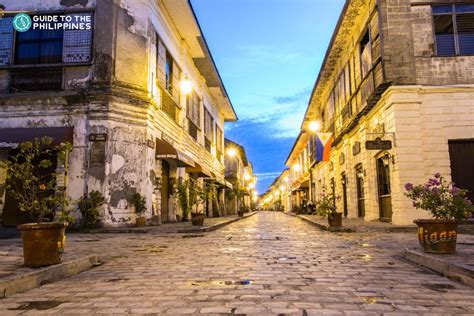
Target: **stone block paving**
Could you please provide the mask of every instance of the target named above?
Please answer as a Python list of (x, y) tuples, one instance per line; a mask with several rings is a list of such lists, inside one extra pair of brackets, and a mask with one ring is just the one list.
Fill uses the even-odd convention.
[[(132, 252), (141, 251), (136, 249), (141, 247), (140, 241), (149, 239), (150, 240), (155, 239), (150, 237), (144, 238), (143, 233), (155, 235), (166, 235), (168, 239), (181, 238), (183, 237), (177, 233), (193, 233), (200, 227), (192, 226), (190, 222), (184, 223), (174, 223), (136, 228), (97, 229), (95, 233), (67, 233), (66, 251), (63, 257), (63, 262), (72, 261), (93, 254), (97, 254), (102, 261)], [(0, 279), (11, 279), (36, 270), (23, 267), (23, 262), (22, 243), (20, 237), (15, 238), (0, 239)], [(215, 218), (206, 218), (203, 229), (206, 229), (216, 225), (221, 225), (231, 221), (235, 221), (239, 217), (235, 216), (227, 216)], [(9, 234), (14, 236), (12, 229), (7, 229)], [(148, 243), (144, 247), (152, 247)], [(119, 249), (115, 245), (120, 245)]]
[(68, 279), (0, 300), (0, 315), (83, 314), (124, 314), (195, 315), (199, 314), (216, 315), (432, 315), (474, 315), (474, 289), (443, 277), (399, 259), (404, 247), (416, 247), (415, 235), (406, 233), (382, 233), (378, 232), (345, 234), (323, 232), (297, 218), (278, 213), (265, 212), (232, 224), (214, 232), (203, 234), (167, 236), (122, 234), (118, 236), (84, 236), (82, 241), (71, 241), (81, 244), (77, 251), (101, 252), (109, 257), (105, 264)]

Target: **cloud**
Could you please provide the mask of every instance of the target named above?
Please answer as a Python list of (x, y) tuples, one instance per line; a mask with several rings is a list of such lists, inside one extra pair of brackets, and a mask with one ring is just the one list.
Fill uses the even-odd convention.
[(308, 87), (308, 88), (289, 96), (283, 96), (277, 97), (273, 100), (278, 104), (285, 104), (299, 102), (308, 102), (309, 96), (312, 90), (312, 89)]

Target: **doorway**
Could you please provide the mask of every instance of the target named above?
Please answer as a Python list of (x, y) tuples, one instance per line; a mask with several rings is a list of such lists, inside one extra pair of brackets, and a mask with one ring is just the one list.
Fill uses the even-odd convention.
[(390, 158), (387, 154), (382, 157), (378, 158), (376, 162), (377, 168), (377, 180), (379, 200), (379, 207), (380, 221), (391, 222), (392, 218), (392, 207), (391, 194), (390, 171)]
[(347, 217), (348, 215), (347, 196), (347, 178), (345, 173), (344, 171), (341, 175), (342, 192), (343, 196), (342, 195), (343, 201), (343, 209), (344, 217)]
[(474, 139), (463, 139), (459, 140), (449, 140), (449, 151), (451, 166), (451, 171), (452, 181), (459, 187), (468, 191), (466, 196), (472, 201), (474, 201), (474, 164), (472, 160), (474, 156)]
[(169, 209), (169, 194), (170, 188), (169, 190), (170, 178), (170, 167), (168, 162), (164, 160), (162, 162), (162, 166), (161, 189), (161, 218), (163, 223), (168, 222), (169, 222), (169, 215), (168, 217)]
[(356, 179), (357, 193), (357, 197), (358, 217), (360, 218), (364, 218), (365, 216), (365, 204), (364, 183), (364, 173), (362, 165), (358, 165), (356, 168)]

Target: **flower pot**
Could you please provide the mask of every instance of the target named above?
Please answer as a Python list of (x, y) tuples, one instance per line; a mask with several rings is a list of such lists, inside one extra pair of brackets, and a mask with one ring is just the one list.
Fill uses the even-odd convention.
[(454, 221), (449, 221), (425, 219), (418, 219), (413, 222), (418, 225), (418, 237), (420, 245), (423, 247), (424, 252), (440, 254), (451, 254), (456, 252), (457, 231), (458, 223)]
[(146, 221), (147, 223), (146, 217), (137, 217), (136, 220), (135, 226), (138, 227), (142, 227), (146, 226)]
[(329, 227), (341, 227), (342, 225), (342, 213), (336, 213), (328, 216), (328, 221)]
[(65, 229), (69, 223), (51, 222), (53, 223), (39, 223), (23, 224), (18, 226), (21, 232), (23, 243), (24, 265), (28, 267), (41, 267), (60, 263), (62, 254), (63, 254), (65, 242)]
[(243, 217), (244, 213), (244, 212), (239, 210), (238, 213), (238, 217)]
[(192, 213), (191, 216), (191, 221), (193, 226), (203, 226), (204, 222), (205, 216), (204, 214), (196, 214)]

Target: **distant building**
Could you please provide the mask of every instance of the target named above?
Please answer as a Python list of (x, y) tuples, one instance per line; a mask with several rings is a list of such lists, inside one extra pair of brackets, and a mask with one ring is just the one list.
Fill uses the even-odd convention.
[[(177, 183), (189, 177), (215, 183), (222, 192), (225, 185), (224, 172), (224, 123), (238, 120), (189, 1), (185, 0), (131, 1), (30, 1), (4, 0), (5, 13), (0, 22), (0, 159), (7, 159), (12, 147), (19, 142), (44, 135), (53, 137), (56, 142), (69, 141), (73, 146), (68, 165), (57, 169), (57, 178), (73, 202), (93, 190), (99, 191), (107, 198), (101, 218), (104, 225), (115, 226), (132, 224), (136, 216), (129, 201), (132, 194), (138, 192), (147, 198), (146, 217), (172, 223), (184, 216), (178, 206), (176, 192)], [(13, 30), (11, 11), (26, 11), (30, 14), (63, 14), (73, 16), (89, 16), (94, 23), (90, 30), (29, 31), (22, 33)], [(18, 209), (5, 190), (5, 173), (0, 170), (0, 214), (4, 225), (16, 225)], [(213, 205), (223, 205), (223, 195), (219, 192), (220, 201)]]
[[(341, 197), (337, 207), (348, 217), (387, 221), (397, 224), (411, 224), (414, 219), (429, 216), (427, 212), (415, 210), (404, 194), (404, 184), (408, 182), (423, 183), (437, 171), (470, 192), (470, 197), (474, 200), (474, 165), (471, 158), (474, 153), (474, 41), (474, 9), (472, 2), (392, 0), (351, 0), (346, 1), (310, 99), (302, 126), (302, 134), (298, 138), (287, 162), (292, 169), (293, 205), (301, 205), (302, 199), (313, 199), (325, 189)], [(329, 162), (317, 160), (316, 133), (309, 128), (316, 122), (322, 127), (317, 133), (332, 133), (333, 140)]]
[(228, 184), (228, 194), (226, 194), (226, 211), (228, 215), (232, 214), (236, 214), (238, 210), (244, 207), (250, 210), (254, 208), (255, 194), (256, 190), (255, 188), (257, 180), (253, 173), (253, 168), (252, 163), (248, 161), (247, 155), (244, 147), (228, 139), (225, 139), (225, 150), (226, 154), (225, 165), (225, 177)]

